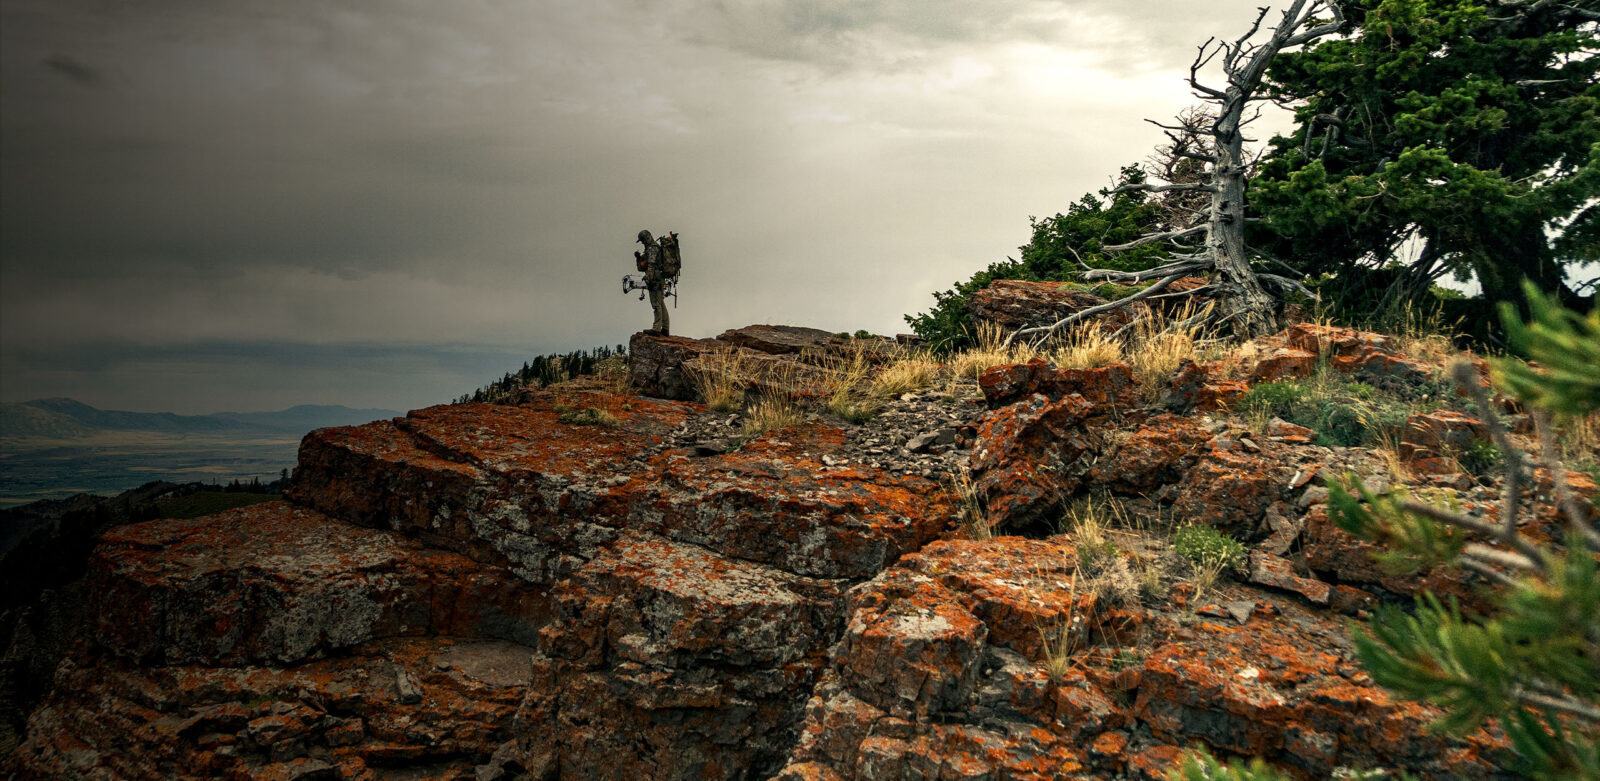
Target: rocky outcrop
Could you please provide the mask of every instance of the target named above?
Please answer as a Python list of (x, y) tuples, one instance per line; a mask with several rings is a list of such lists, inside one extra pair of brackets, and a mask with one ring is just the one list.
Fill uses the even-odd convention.
[(685, 363), (703, 354), (728, 349), (726, 344), (713, 340), (661, 335), (646, 331), (634, 334), (629, 343), (629, 383), (649, 396), (679, 400), (693, 400), (698, 396), (691, 373), (685, 370)]
[[(1085, 288), (1084, 284), (1069, 282), (1042, 282), (1003, 279), (993, 281), (986, 288), (973, 292), (966, 307), (974, 320), (990, 323), (1006, 330), (1037, 326), (1047, 326), (1069, 315), (1108, 302), (1102, 289), (1112, 287), (1104, 285)], [(1107, 327), (1121, 327), (1131, 319), (1127, 310), (1117, 310), (1099, 315), (1096, 319)], [(1175, 281), (1167, 288), (1171, 293), (1194, 290), (1207, 284), (1203, 278), (1187, 277)]]
[(975, 491), (985, 502), (991, 522), (1000, 528), (1016, 528), (1043, 521), (1082, 485), (1078, 477), (1088, 466), (1084, 456), (1095, 445), (1081, 425), (1094, 406), (1076, 393), (1054, 402), (1037, 392), (1023, 402), (991, 412), (979, 429), (972, 456), (971, 469)]
[[(636, 336), (632, 391), (592, 378), (521, 392), (515, 405), (461, 404), (418, 410), (402, 418), (308, 434), (289, 500), (202, 519), (137, 523), (108, 533), (90, 559), (91, 636), (64, 663), (7, 769), (25, 778), (536, 778), (541, 779), (1158, 778), (1196, 742), (1226, 754), (1261, 756), (1299, 778), (1326, 778), (1338, 768), (1403, 768), (1419, 778), (1497, 778), (1505, 746), (1492, 730), (1451, 741), (1425, 728), (1435, 711), (1390, 699), (1354, 665), (1344, 618), (1423, 587), (1481, 601), (1480, 583), (1459, 572), (1395, 576), (1375, 564), (1371, 548), (1328, 521), (1328, 488), (1349, 470), (1376, 479), (1390, 471), (1367, 449), (1318, 447), (1310, 429), (1229, 416), (1225, 405), (1255, 381), (1296, 375), (1306, 354), (1364, 373), (1405, 363), (1369, 336), (1306, 326), (1265, 340), (1255, 364), (1186, 364), (1153, 402), (1125, 365), (1066, 370), (1041, 361), (993, 368), (980, 381), (886, 399), (876, 419), (850, 424), (813, 407), (804, 423), (753, 437), (742, 432), (739, 413), (712, 412), (688, 399), (685, 369), (714, 349), (775, 362), (815, 360), (817, 351), (862, 347), (804, 332), (756, 326), (724, 341)], [(1114, 497), (1150, 525), (1207, 524), (1250, 547), (1249, 564), (1204, 594), (1132, 523), (1087, 555), (1054, 527), (1069, 502)], [(1470, 511), (1495, 514), (1485, 487), (1455, 475), (1425, 478)], [(1411, 444), (1437, 450), (1476, 430), (1456, 418), (1434, 413)], [(1000, 529), (1032, 536), (974, 539), (973, 509)], [(972, 498), (957, 496), (963, 466), (970, 471)]]
[[(1020, 280), (996, 280), (988, 286), (973, 293), (968, 302), (968, 310), (975, 320), (986, 321), (1007, 330), (1050, 324), (1070, 314), (1107, 302), (1104, 298), (1082, 290), (1080, 284), (1065, 282), (1035, 282)], [(1128, 315), (1122, 314), (1121, 319), (1125, 323)]]
[(734, 346), (773, 355), (793, 355), (809, 350), (822, 350), (827, 348), (833, 340), (833, 334), (819, 329), (781, 325), (753, 325), (737, 329), (731, 329), (716, 337), (718, 341), (729, 343)]
[[(1233, 754), (1264, 757), (1303, 777), (1326, 778), (1338, 767), (1395, 768), (1438, 778), (1511, 778), (1495, 766), (1504, 745), (1486, 737), (1455, 746), (1427, 732), (1428, 710), (1392, 700), (1355, 667), (1348, 634), (1340, 621), (1290, 600), (1242, 588), (1230, 596), (1246, 603), (1243, 621), (1192, 619), (1176, 604), (1112, 608), (1074, 580), (1074, 551), (1063, 537), (1034, 541), (1011, 538), (936, 542), (850, 593), (851, 622), (806, 712), (805, 727), (781, 779), (837, 779), (890, 776), (1035, 779), (1112, 777), (1120, 773), (1167, 772), (1184, 747), (1198, 741)], [(1071, 665), (1047, 672), (1051, 636), (1071, 645)]]

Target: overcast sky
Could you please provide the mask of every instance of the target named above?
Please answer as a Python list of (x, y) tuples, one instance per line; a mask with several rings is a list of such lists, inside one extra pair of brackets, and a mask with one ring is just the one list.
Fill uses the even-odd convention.
[(1193, 101), (1181, 77), (1196, 45), (1212, 34), (1237, 36), (1253, 17), (1257, 0), (884, 0), (529, 0), (525, 2), (325, 2), (321, 0), (0, 0), (0, 397), (7, 401), (66, 395), (103, 408), (188, 412), (277, 409), (302, 402), (413, 409), (468, 392), (536, 354), (617, 343), (650, 323), (649, 305), (620, 291), (639, 229), (680, 232), (685, 266), (673, 332), (701, 337), (755, 322), (894, 334), (941, 290), (1026, 243), (1029, 215), (1048, 216), (1107, 183), (1122, 164), (1143, 160), (1160, 137), (1142, 118), (1166, 118)]

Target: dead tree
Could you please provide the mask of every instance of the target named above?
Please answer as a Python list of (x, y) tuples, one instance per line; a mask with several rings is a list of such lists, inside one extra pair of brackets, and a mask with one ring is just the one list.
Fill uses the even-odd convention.
[[(1247, 32), (1232, 42), (1207, 39), (1189, 68), (1188, 83), (1209, 106), (1201, 116), (1207, 118), (1209, 143), (1199, 144), (1184, 139), (1185, 125), (1160, 125), (1172, 141), (1172, 153), (1206, 165), (1206, 174), (1200, 181), (1126, 186), (1118, 191), (1170, 192), (1181, 191), (1208, 193), (1211, 198), (1201, 220), (1190, 226), (1147, 235), (1129, 243), (1101, 248), (1111, 253), (1159, 242), (1171, 243), (1178, 251), (1169, 261), (1149, 270), (1130, 272), (1088, 268), (1083, 278), (1128, 284), (1155, 281), (1146, 288), (1116, 301), (1079, 311), (1050, 325), (1018, 330), (1007, 341), (1036, 336), (1046, 338), (1075, 323), (1149, 299), (1207, 294), (1217, 302), (1197, 325), (1228, 324), (1236, 335), (1246, 339), (1277, 330), (1276, 299), (1264, 286), (1305, 290), (1291, 279), (1252, 271), (1243, 235), (1247, 219), (1245, 193), (1250, 164), (1245, 157), (1243, 127), (1260, 114), (1250, 110), (1270, 62), (1280, 51), (1336, 33), (1344, 22), (1337, 0), (1294, 0), (1266, 41), (1252, 43), (1270, 9), (1263, 6)], [(1200, 83), (1199, 71), (1220, 56), (1227, 87), (1220, 89)], [(1198, 289), (1176, 293), (1163, 293), (1176, 279), (1206, 274), (1209, 282)], [(1331, 14), (1331, 20), (1316, 23), (1320, 14)]]

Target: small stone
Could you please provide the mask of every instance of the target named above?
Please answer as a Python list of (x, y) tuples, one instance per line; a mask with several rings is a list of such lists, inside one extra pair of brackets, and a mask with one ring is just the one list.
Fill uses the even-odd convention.
[(416, 704), (422, 701), (422, 691), (419, 683), (408, 671), (395, 664), (394, 669), (396, 680), (396, 688), (399, 701), (403, 704)]

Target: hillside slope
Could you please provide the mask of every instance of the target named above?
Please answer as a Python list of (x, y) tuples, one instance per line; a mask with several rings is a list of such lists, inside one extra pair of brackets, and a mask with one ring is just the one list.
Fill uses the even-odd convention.
[[(1432, 710), (1392, 699), (1355, 666), (1345, 618), (1424, 586), (1476, 601), (1477, 585), (1457, 571), (1395, 577), (1375, 566), (1369, 548), (1327, 522), (1325, 485), (1347, 471), (1396, 480), (1392, 463), (1370, 448), (1317, 444), (1317, 432), (1279, 420), (1254, 421), (1226, 411), (1255, 385), (1321, 376), (1426, 395), (1436, 367), (1395, 353), (1380, 336), (1304, 325), (1208, 363), (1186, 363), (1149, 385), (1125, 364), (1067, 369), (1037, 359), (963, 377), (937, 367), (921, 386), (877, 395), (878, 414), (852, 423), (822, 409), (855, 365), (868, 367), (862, 388), (900, 366), (893, 345), (765, 325), (706, 340), (636, 335), (629, 381), (597, 377), (522, 394), (513, 405), (461, 404), (418, 410), (400, 419), (318, 431), (305, 439), (290, 500), (193, 520), (140, 522), (108, 533), (88, 567), (94, 635), (64, 667), (9, 766), (25, 777), (809, 779), (886, 778), (1159, 778), (1191, 743), (1226, 754), (1262, 756), (1298, 778), (1325, 778), (1341, 767), (1404, 768), (1419, 778), (1506, 778), (1503, 738), (1485, 731), (1456, 742), (1427, 730)], [(1409, 421), (1402, 456), (1416, 485), (1493, 513), (1492, 481), (1457, 472), (1443, 454), (1480, 433), (1460, 412), (1425, 410)], [(765, 399), (780, 391), (810, 404), (792, 424), (758, 432), (756, 407), (730, 414), (687, 399), (686, 377), (737, 365), (736, 389)], [(1221, 529), (1248, 547), (1236, 573), (1206, 584), (1174, 553), (1169, 533), (1188, 524)], [(1595, 485), (1573, 472), (1573, 483), (1593, 502)], [(1102, 508), (1099, 538), (1083, 518)]]

